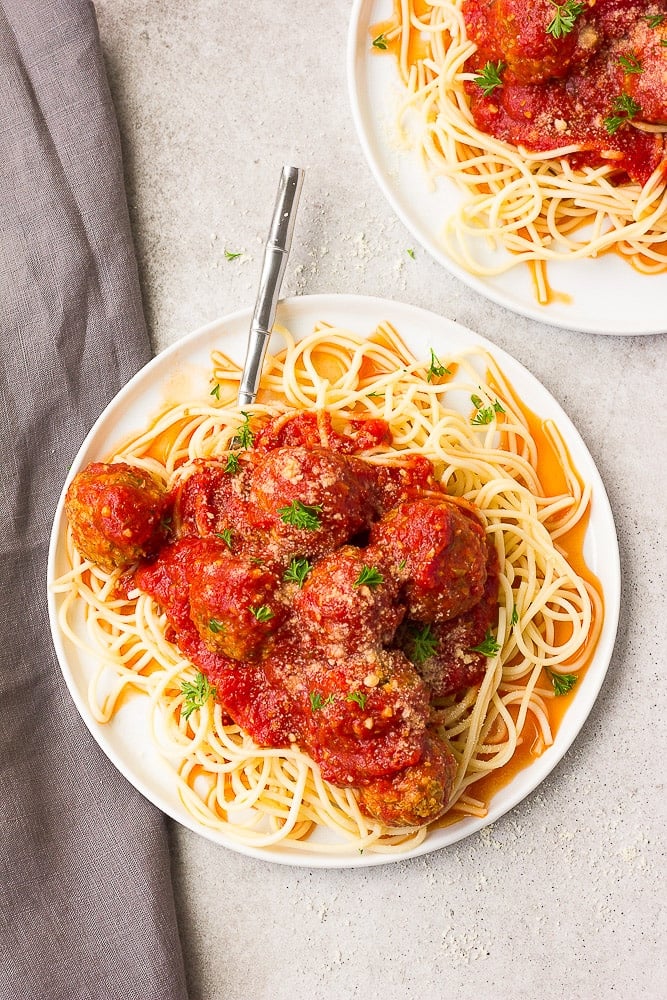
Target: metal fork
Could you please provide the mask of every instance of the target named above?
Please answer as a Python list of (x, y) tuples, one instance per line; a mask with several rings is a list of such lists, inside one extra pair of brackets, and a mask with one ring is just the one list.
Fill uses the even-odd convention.
[(297, 209), (304, 177), (304, 169), (291, 166), (283, 166), (268, 238), (265, 247), (258, 292), (250, 328), (246, 356), (238, 394), (238, 405), (242, 406), (254, 402), (256, 398), (267, 348), (275, 315), (279, 292), (291, 245)]

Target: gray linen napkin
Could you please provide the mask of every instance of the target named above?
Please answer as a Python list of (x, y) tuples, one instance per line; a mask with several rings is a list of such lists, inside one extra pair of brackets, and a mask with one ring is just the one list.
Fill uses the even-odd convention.
[(0, 0), (0, 777), (0, 997), (15, 1000), (77, 1000), (81, 998), (185, 998), (183, 962), (177, 930), (163, 817), (127, 783), (99, 750), (78, 716), (59, 673), (50, 639), (45, 597), (45, 575), (50, 524), (64, 477), (83, 436), (106, 403), (150, 355), (125, 202), (117, 127), (104, 71), (93, 6), (85, 0)]

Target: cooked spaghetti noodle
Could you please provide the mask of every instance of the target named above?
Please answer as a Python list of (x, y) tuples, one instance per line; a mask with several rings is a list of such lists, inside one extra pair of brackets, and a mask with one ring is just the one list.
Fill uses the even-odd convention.
[[(539, 440), (532, 435), (527, 413), (491, 356), (479, 347), (455, 357), (432, 356), (431, 369), (412, 356), (391, 326), (383, 324), (368, 338), (321, 323), (311, 335), (296, 343), (284, 328), (285, 350), (267, 359), (258, 402), (244, 412), (258, 422), (297, 410), (326, 411), (339, 426), (357, 417), (380, 417), (388, 423), (392, 440), (363, 456), (368, 463), (396, 465), (412, 455), (427, 456), (447, 494), (477, 507), (498, 557), (500, 576), (496, 652), (491, 651), (481, 684), (434, 701), (433, 718), (457, 762), (446, 821), (485, 814), (489, 792), (483, 787), (489, 775), (510, 775), (552, 744), (557, 719), (554, 681), (566, 675), (572, 684), (591, 658), (602, 624), (602, 600), (597, 581), (573, 568), (576, 532), (586, 521), (591, 491), (581, 483), (555, 427), (546, 423)], [(90, 652), (98, 665), (88, 684), (88, 703), (97, 722), (107, 723), (132, 693), (150, 699), (151, 740), (171, 769), (183, 804), (198, 824), (255, 849), (275, 845), (316, 852), (342, 851), (400, 852), (421, 843), (428, 828), (388, 828), (364, 814), (354, 790), (325, 783), (316, 764), (297, 747), (260, 748), (226, 716), (221, 706), (206, 695), (194, 710), (184, 711), (184, 684), (196, 683), (198, 672), (169, 639), (165, 614), (147, 594), (119, 589), (120, 571), (105, 572), (78, 555), (69, 530), (67, 543), (71, 569), (56, 582), (61, 630), (74, 643)], [(108, 461), (129, 463), (172, 487), (191, 460), (225, 455), (245, 418), (235, 406), (240, 369), (219, 352), (213, 352), (212, 395), (168, 407), (147, 430), (124, 444)], [(540, 480), (541, 463), (548, 461), (560, 488), (546, 491)]]
[[(418, 151), (425, 170), (434, 185), (441, 178), (451, 179), (464, 195), (457, 209), (443, 224), (442, 239), (449, 256), (470, 273), (479, 276), (497, 275), (527, 261), (534, 272), (538, 301), (549, 301), (545, 270), (547, 261), (593, 258), (613, 249), (644, 274), (663, 272), (667, 266), (667, 199), (665, 155), (642, 182), (631, 181), (618, 165), (619, 153), (602, 151), (599, 161), (591, 165), (573, 165), (586, 145), (565, 137), (561, 146), (540, 151), (496, 137), (477, 126), (471, 110), (470, 86), (481, 79), (469, 63), (479, 47), (468, 36), (462, 0), (397, 0), (396, 18), (382, 25), (381, 47), (394, 50), (408, 94), (402, 101), (398, 116), (404, 143)], [(667, 130), (667, 125), (647, 123), (623, 119), (621, 131), (639, 130), (656, 135)], [(565, 129), (567, 122), (556, 117), (556, 126)]]

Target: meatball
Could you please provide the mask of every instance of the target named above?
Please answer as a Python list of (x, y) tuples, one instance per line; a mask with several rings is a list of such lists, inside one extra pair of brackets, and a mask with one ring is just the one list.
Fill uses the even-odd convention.
[(301, 589), (294, 596), (294, 609), (299, 622), (314, 635), (314, 641), (340, 658), (354, 650), (358, 651), (391, 641), (405, 610), (395, 603), (399, 585), (378, 557), (379, 553), (375, 547), (365, 550), (350, 546), (345, 546), (318, 561)]
[(171, 508), (167, 493), (159, 482), (143, 470), (123, 462), (113, 463), (92, 463), (75, 476), (67, 491), (65, 502), (65, 511), (71, 527), (75, 546), (82, 556), (107, 572), (126, 567), (155, 555), (166, 537)]
[(419, 621), (435, 622), (449, 620), (474, 606), (482, 596), (486, 579), (486, 545), (484, 529), (473, 515), (469, 515), (452, 502), (418, 500), (402, 504), (390, 512), (373, 527), (371, 540), (403, 565), (406, 579), (403, 593), (409, 616)]
[(199, 558), (189, 564), (187, 570), (189, 589), (190, 614), (201, 639), (209, 650), (238, 661), (255, 658), (268, 636), (275, 631), (285, 618), (286, 610), (280, 600), (280, 580), (274, 573), (255, 564), (244, 558), (233, 556), (224, 545), (211, 541), (204, 552), (198, 551)]
[(554, 17), (555, 6), (548, 0), (498, 0), (492, 5), (486, 0), (466, 0), (463, 7), (468, 37), (477, 43), (476, 62), (481, 68), (487, 60), (502, 62), (515, 81), (526, 84), (537, 83), (566, 76), (573, 67), (582, 64), (600, 44), (600, 34), (593, 21), (583, 12), (577, 19), (572, 30), (557, 38), (546, 30)]
[(400, 643), (406, 654), (417, 666), (418, 671), (429, 687), (434, 698), (443, 697), (480, 683), (484, 677), (489, 664), (489, 657), (473, 648), (484, 642), (487, 635), (498, 623), (498, 559), (495, 547), (488, 545), (486, 584), (481, 599), (473, 608), (451, 620), (426, 626), (428, 641), (421, 647), (428, 655), (417, 655), (417, 638), (424, 628), (410, 623), (400, 629)]
[(287, 555), (320, 556), (337, 548), (370, 523), (372, 508), (367, 492), (358, 481), (345, 458), (323, 448), (294, 447), (274, 449), (261, 458), (254, 470), (250, 492), (250, 514), (257, 530), (268, 534), (270, 545)]
[(427, 735), (425, 742), (424, 751), (419, 762), (388, 777), (379, 778), (358, 788), (358, 796), (362, 810), (389, 827), (414, 827), (424, 825), (437, 819), (447, 808), (457, 769), (456, 760), (442, 740), (433, 735)]
[(302, 679), (306, 684), (299, 693), (306, 724), (306, 739), (309, 752), (317, 762), (325, 779), (340, 786), (355, 786), (402, 769), (419, 760), (429, 715), (429, 700), (426, 686), (406, 657), (399, 651), (379, 650), (367, 655), (352, 655), (339, 661), (313, 657)]
[(179, 537), (198, 535), (204, 537), (214, 535), (230, 529), (236, 533), (247, 525), (246, 483), (248, 475), (247, 463), (240, 464), (237, 469), (225, 460), (214, 460), (195, 460), (192, 464), (193, 472), (179, 484), (174, 495), (174, 528)]

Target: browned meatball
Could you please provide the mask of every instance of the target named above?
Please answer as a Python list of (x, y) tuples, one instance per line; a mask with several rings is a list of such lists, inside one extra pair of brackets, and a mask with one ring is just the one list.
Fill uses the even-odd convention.
[(571, 68), (584, 62), (600, 44), (600, 35), (593, 18), (588, 17), (585, 11), (577, 18), (572, 30), (557, 38), (546, 29), (553, 19), (557, 7), (548, 0), (496, 0), (495, 4), (484, 0), (465, 0), (463, 7), (468, 37), (477, 43), (478, 49), (474, 57), (476, 65), (483, 66), (485, 62), (499, 60), (516, 81), (527, 84), (538, 83), (567, 75)]
[(141, 469), (121, 462), (117, 463), (92, 463), (75, 476), (66, 494), (65, 511), (71, 526), (75, 545), (80, 554), (107, 572), (126, 567), (156, 554), (166, 535), (170, 504), (166, 492), (160, 483)]
[(277, 448), (263, 456), (254, 471), (249, 499), (256, 530), (267, 533), (269, 543), (287, 554), (318, 556), (334, 550), (370, 523), (372, 508), (368, 495), (358, 481), (345, 457), (322, 448)]
[(318, 645), (326, 645), (333, 655), (341, 657), (352, 651), (362, 651), (379, 643), (389, 644), (404, 613), (404, 609), (395, 603), (399, 585), (378, 556), (377, 548), (361, 549), (351, 546), (344, 546), (338, 550), (324, 557), (317, 562), (301, 590), (296, 593), (294, 600), (294, 610), (299, 621), (313, 634)]
[(179, 537), (194, 535), (206, 537), (230, 530), (236, 535), (244, 530), (248, 520), (246, 494), (246, 484), (249, 473), (247, 459), (234, 457), (234, 465), (227, 458), (206, 460), (198, 459), (192, 462), (190, 474), (178, 484), (174, 498), (174, 520), (175, 534)]
[(455, 759), (443, 742), (435, 736), (427, 736), (423, 755), (419, 762), (388, 777), (380, 778), (358, 788), (358, 795), (361, 807), (369, 815), (390, 827), (414, 827), (424, 825), (437, 819), (447, 808), (457, 768)]
[(482, 596), (486, 579), (486, 546), (484, 530), (479, 522), (451, 502), (418, 500), (402, 504), (390, 512), (372, 528), (372, 541), (404, 566), (403, 571), (407, 578), (404, 593), (410, 617), (420, 621), (447, 621), (474, 606)]
[(416, 665), (418, 671), (428, 685), (434, 698), (442, 697), (480, 683), (484, 677), (490, 661), (488, 656), (475, 649), (491, 634), (498, 623), (498, 558), (494, 545), (488, 545), (486, 584), (480, 601), (467, 611), (449, 621), (423, 625), (409, 623), (401, 629), (400, 644), (406, 654)]
[(187, 574), (188, 579), (191, 617), (203, 642), (212, 651), (236, 660), (251, 659), (257, 655), (261, 646), (285, 618), (285, 609), (279, 598), (280, 581), (275, 574), (243, 558), (233, 556), (224, 544), (211, 541), (197, 551), (200, 558), (188, 565)]

